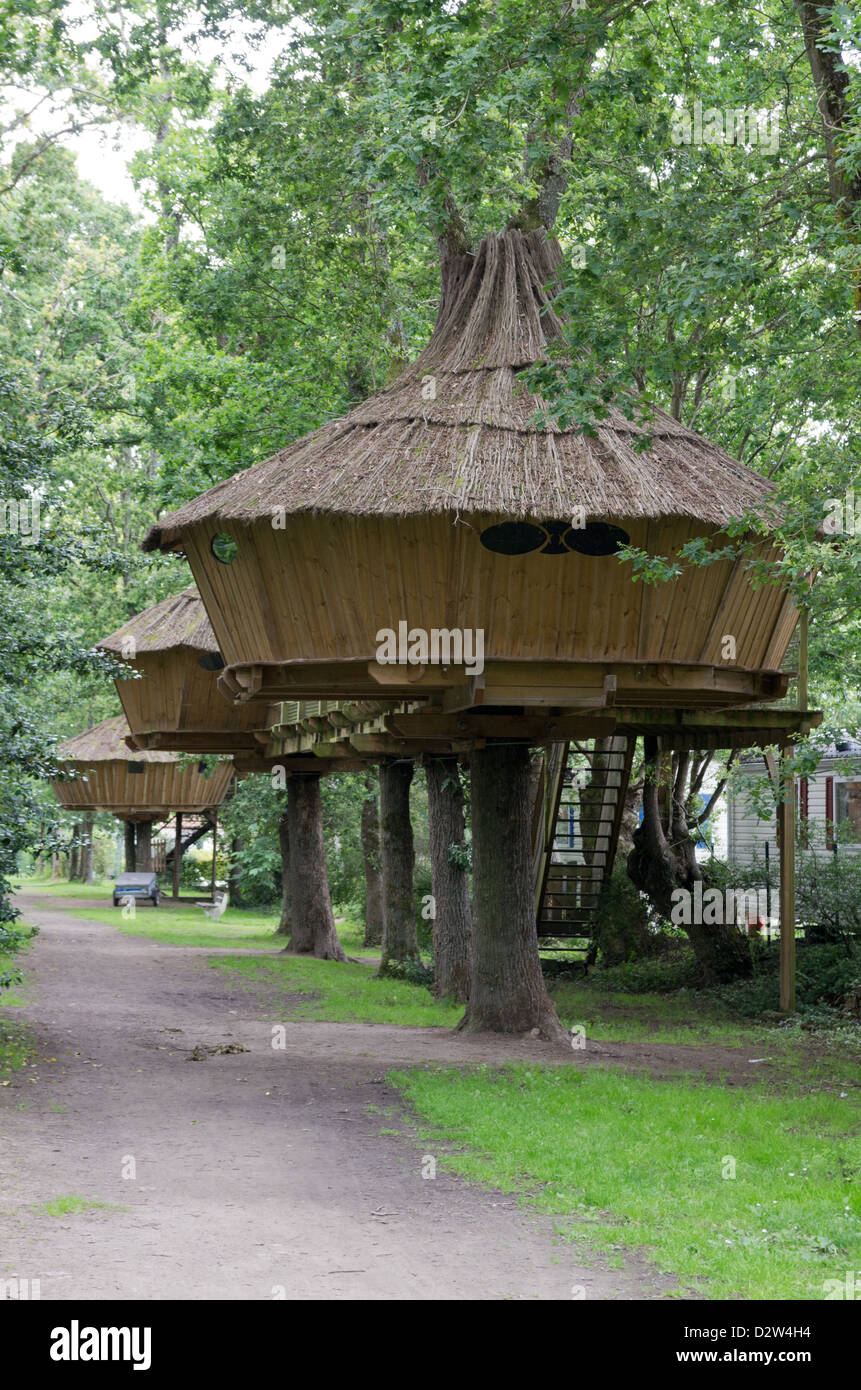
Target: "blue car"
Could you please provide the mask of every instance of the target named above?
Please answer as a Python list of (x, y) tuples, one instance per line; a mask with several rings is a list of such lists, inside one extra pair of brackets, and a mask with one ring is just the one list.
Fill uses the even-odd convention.
[(113, 892), (113, 904), (116, 908), (124, 899), (128, 898), (151, 901), (154, 907), (158, 907), (160, 898), (156, 875), (154, 872), (138, 872), (130, 873), (126, 872), (118, 875), (115, 881)]

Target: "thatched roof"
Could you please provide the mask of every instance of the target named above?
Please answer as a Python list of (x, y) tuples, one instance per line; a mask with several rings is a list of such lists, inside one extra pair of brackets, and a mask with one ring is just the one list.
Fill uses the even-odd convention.
[(131, 733), (127, 720), (121, 715), (104, 721), (94, 727), (59, 744), (56, 751), (57, 761), (68, 762), (89, 763), (111, 761), (161, 763), (178, 761), (177, 753), (143, 750), (131, 751), (126, 742)]
[[(539, 232), (508, 231), (485, 239), (475, 254), (456, 258), (444, 267), (442, 296), (435, 331), (425, 351), (394, 383), (351, 411), (187, 503), (150, 530), (143, 549), (180, 545), (184, 528), (201, 521), (247, 522), (271, 518), (274, 511), (396, 516), (460, 512), (562, 520), (582, 505), (588, 519), (682, 517), (718, 526), (759, 506), (772, 494), (771, 484), (659, 409), (642, 428), (615, 408), (597, 428), (597, 437), (529, 422), (545, 403), (525, 393), (515, 377), (527, 366), (547, 358), (547, 347), (562, 327), (546, 289), (561, 261), (559, 246)], [(633, 447), (646, 431), (653, 443), (644, 453)]]
[(194, 651), (213, 652), (217, 650), (218, 644), (196, 586), (191, 586), (179, 594), (172, 596), (133, 617), (130, 621), (97, 644), (99, 648), (121, 654), (129, 638), (134, 640), (137, 653), (152, 652), (184, 648)]

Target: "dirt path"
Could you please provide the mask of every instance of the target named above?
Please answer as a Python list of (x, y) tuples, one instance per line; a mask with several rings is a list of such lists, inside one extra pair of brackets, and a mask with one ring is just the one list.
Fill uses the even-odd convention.
[[(447, 1173), (423, 1180), (422, 1151), (400, 1136), (380, 1134), (393, 1120), (367, 1109), (399, 1103), (382, 1079), (399, 1062), (501, 1060), (503, 1055), (537, 1059), (546, 1049), (535, 1041), (504, 1041), (501, 1046), (451, 1037), (445, 1030), (304, 1022), (286, 1024), (286, 1050), (272, 1050), (271, 1029), (251, 991), (232, 987), (203, 964), (210, 951), (158, 945), (70, 915), (62, 903), (21, 896), (21, 906), (42, 932), (27, 959), (31, 1005), (15, 1012), (39, 1039), (38, 1067), (1, 1090), (0, 1278), (40, 1279), (42, 1299), (138, 1298), (301, 1299), (570, 1299), (576, 1285), (591, 1299), (660, 1297), (669, 1285), (633, 1258), (622, 1271), (576, 1265), (570, 1246), (556, 1241), (550, 1220), (521, 1211), (509, 1195), (468, 1185)], [(47, 1215), (44, 1204), (71, 1196), (106, 1205), (62, 1216)], [(190, 1062), (192, 1048), (241, 1044), (251, 1050)]]

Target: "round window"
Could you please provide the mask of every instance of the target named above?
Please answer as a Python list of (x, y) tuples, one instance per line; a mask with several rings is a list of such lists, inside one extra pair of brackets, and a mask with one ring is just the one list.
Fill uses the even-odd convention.
[(225, 533), (219, 532), (212, 539), (210, 548), (213, 555), (220, 563), (228, 565), (233, 563), (238, 553), (238, 546), (234, 539)]
[(505, 555), (521, 555), (543, 547), (547, 540), (547, 535), (542, 527), (525, 521), (513, 521), (500, 523), (485, 529), (480, 536), (481, 544), (490, 551)]
[(614, 553), (629, 542), (629, 535), (620, 528), (606, 523), (591, 522), (582, 528), (570, 528), (565, 535), (565, 544), (568, 549), (589, 556), (606, 556)]

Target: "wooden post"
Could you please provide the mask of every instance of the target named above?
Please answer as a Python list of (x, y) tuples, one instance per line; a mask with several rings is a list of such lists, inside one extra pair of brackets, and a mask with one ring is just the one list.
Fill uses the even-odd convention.
[(808, 659), (809, 637), (809, 610), (805, 605), (801, 610), (799, 625), (799, 662), (798, 685), (798, 708), (804, 712), (808, 709), (809, 702)]
[(174, 899), (178, 899), (180, 882), (182, 825), (183, 817), (182, 812), (177, 812), (175, 822), (175, 841), (173, 855), (172, 895)]
[(216, 883), (216, 875), (218, 816), (217, 809), (215, 809), (213, 815), (213, 828), (212, 832), (213, 836), (212, 871), (211, 878), (211, 898), (215, 901)]
[(795, 1010), (796, 985), (795, 900), (795, 867), (794, 782), (791, 773), (786, 772), (791, 749), (789, 745), (781, 749), (782, 795), (778, 808), (778, 817), (781, 833), (779, 839), (780, 861), (780, 1011), (792, 1014)]

